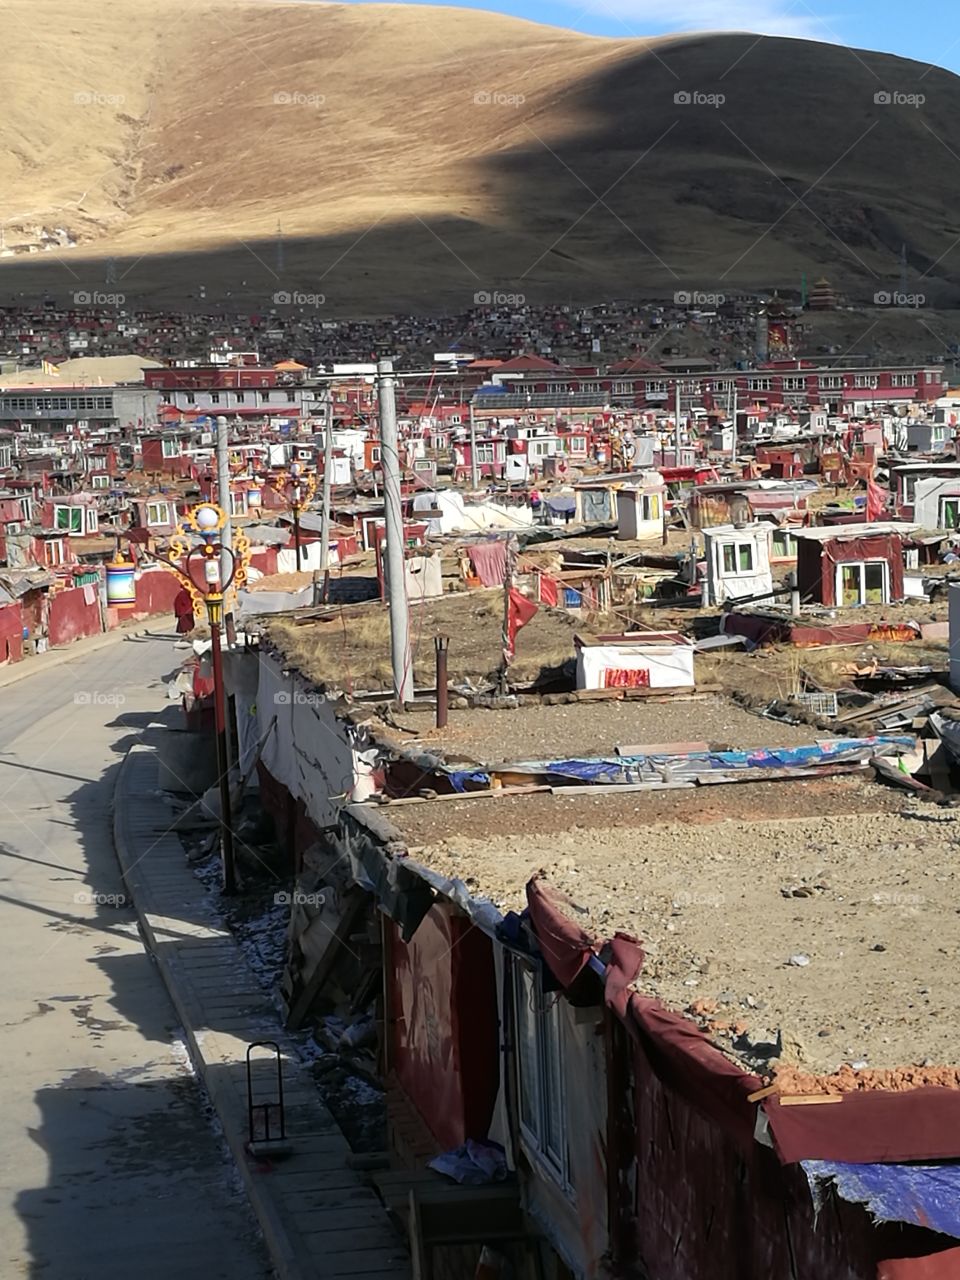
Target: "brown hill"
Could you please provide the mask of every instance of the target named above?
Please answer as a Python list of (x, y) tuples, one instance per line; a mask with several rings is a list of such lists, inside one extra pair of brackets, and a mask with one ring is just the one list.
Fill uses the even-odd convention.
[[(735, 34), (685, 36), (646, 41), (593, 38), (487, 13), (452, 8), (196, 0), (5, 0), (0, 155), (4, 255), (0, 260), (0, 295), (120, 291), (131, 301), (179, 302), (196, 293), (266, 309), (277, 291), (323, 294), (329, 314), (469, 307), (475, 295), (498, 289), (541, 300), (792, 285), (824, 274), (859, 298), (899, 287), (901, 245), (907, 244), (909, 288), (948, 306), (960, 295), (960, 220), (952, 199), (960, 162), (960, 78), (898, 58), (810, 42)], [(882, 95), (922, 95), (924, 102), (882, 101)]]

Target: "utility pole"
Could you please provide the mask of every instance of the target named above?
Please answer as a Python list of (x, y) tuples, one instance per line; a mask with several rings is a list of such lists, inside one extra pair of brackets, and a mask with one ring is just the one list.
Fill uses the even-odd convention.
[(681, 464), (680, 460), (681, 440), (680, 411), (680, 382), (678, 378), (675, 382), (675, 466), (679, 467)]
[(379, 360), (378, 365), (378, 394), (385, 515), (385, 557), (386, 583), (391, 625), (391, 654), (394, 690), (397, 701), (403, 704), (413, 701), (414, 688), (409, 633), (409, 611), (406, 589), (403, 527), (395, 397), (395, 383), (392, 360)]
[(324, 465), (322, 489), (321, 546), (320, 568), (323, 578), (322, 601), (327, 602), (329, 591), (329, 553), (331, 510), (331, 492), (333, 461), (332, 457), (333, 441), (332, 412), (328, 412), (325, 419), (324, 450)]
[(474, 406), (471, 398), (469, 405), (469, 431), (471, 478), (471, 487), (475, 492), (479, 486), (479, 474), (477, 454), (476, 430)]
[[(220, 567), (221, 581), (226, 582), (232, 575), (233, 566), (229, 458), (228, 454), (229, 442), (229, 430), (226, 417), (220, 416), (216, 418), (217, 428), (216, 448), (217, 456), (217, 489), (219, 506), (226, 516), (226, 521), (219, 537), (221, 548)], [(227, 611), (225, 618), (225, 627), (228, 645), (235, 644), (235, 624), (232, 612)]]
[(731, 462), (737, 463), (738, 445), (738, 426), (737, 422), (738, 406), (738, 399), (736, 382), (734, 378), (732, 389), (732, 453)]

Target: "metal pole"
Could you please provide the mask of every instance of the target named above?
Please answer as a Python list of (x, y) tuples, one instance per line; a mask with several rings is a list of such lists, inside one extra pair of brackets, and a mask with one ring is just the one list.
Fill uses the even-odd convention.
[[(222, 549), (220, 559), (220, 580), (225, 583), (229, 578), (232, 566), (232, 558), (230, 554), (232, 543), (230, 480), (228, 448), (229, 444), (229, 428), (225, 417), (219, 417), (217, 421), (217, 438), (216, 443), (218, 503), (227, 518), (218, 535)], [(232, 613), (228, 613), (225, 621), (228, 643), (235, 643), (234, 617)]]
[(436, 667), (436, 728), (446, 727), (448, 720), (448, 656), (449, 636), (439, 635), (435, 637)]
[(675, 466), (679, 467), (681, 463), (680, 455), (681, 443), (680, 410), (680, 383), (678, 378), (675, 382)]
[(221, 849), (224, 893), (231, 894), (236, 891), (236, 877), (226, 733), (225, 698), (223, 678), (220, 622), (215, 620), (214, 607), (208, 601), (208, 612), (211, 631), (214, 686), (216, 745), (219, 781), (221, 816)]
[(320, 571), (323, 575), (323, 591), (322, 598), (325, 603), (329, 592), (329, 552), (331, 513), (331, 494), (333, 462), (332, 458), (333, 440), (332, 415), (328, 415), (325, 424), (324, 449), (324, 465), (322, 491), (321, 545)]
[(475, 413), (472, 399), (469, 405), (469, 433), (471, 468), (471, 487), (475, 492), (479, 486), (479, 472), (477, 454)]
[(737, 463), (738, 443), (738, 427), (737, 423), (738, 403), (737, 388), (735, 379), (734, 378), (732, 393), (732, 426), (733, 430), (732, 437), (732, 462)]
[(301, 541), (300, 536), (299, 503), (295, 501), (292, 506), (294, 539), (295, 545), (296, 567), (298, 573), (301, 568)]
[(386, 586), (390, 613), (393, 680), (395, 696), (402, 705), (413, 701), (414, 690), (409, 633), (409, 613), (406, 587), (400, 477), (397, 436), (395, 389), (392, 360), (379, 360), (378, 365), (378, 393), (385, 514), (385, 554)]

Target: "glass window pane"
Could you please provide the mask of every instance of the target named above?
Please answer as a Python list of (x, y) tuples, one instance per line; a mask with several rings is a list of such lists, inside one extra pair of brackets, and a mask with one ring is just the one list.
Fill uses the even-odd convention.
[(517, 1007), (517, 1054), (519, 1070), (520, 1100), (520, 1116), (524, 1125), (539, 1141), (540, 1133), (535, 1001), (536, 995), (532, 973), (525, 965), (518, 968), (518, 979), (516, 985)]
[(542, 1038), (542, 1047), (544, 1058), (543, 1084), (544, 1090), (544, 1126), (542, 1144), (544, 1152), (559, 1169), (564, 1169), (564, 1120), (562, 1106), (561, 1038), (559, 996), (547, 996), (548, 1003), (541, 1020)]
[(739, 567), (741, 571), (748, 571), (752, 570), (753, 566), (752, 545), (748, 544), (742, 544), (738, 546), (739, 560)]
[(884, 602), (884, 566), (879, 563), (868, 563), (864, 567), (866, 589), (865, 594), (867, 603), (875, 604)]
[(735, 547), (731, 544), (723, 545), (723, 569), (725, 573), (734, 573), (736, 570)]

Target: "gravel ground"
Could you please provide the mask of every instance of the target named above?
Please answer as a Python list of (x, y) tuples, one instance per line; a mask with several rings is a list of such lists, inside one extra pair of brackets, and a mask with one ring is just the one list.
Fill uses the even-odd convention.
[[(524, 906), (524, 883), (536, 871), (571, 902), (570, 917), (600, 940), (620, 929), (642, 940), (648, 954), (639, 989), (701, 1020), (722, 1050), (757, 1071), (788, 1064), (808, 1073), (830, 1073), (846, 1062), (875, 1069), (956, 1062), (960, 990), (954, 978), (960, 947), (960, 816), (906, 803), (892, 793), (858, 781), (779, 784), (797, 816), (745, 820), (648, 822), (610, 809), (608, 795), (587, 810), (578, 802), (542, 797), (415, 806), (395, 811), (415, 858), (450, 876), (458, 876), (504, 908)], [(545, 800), (566, 823), (538, 829), (531, 803)], [(759, 787), (772, 784), (718, 788), (757, 811)], [(451, 813), (445, 832), (437, 810), (471, 806), (472, 822)], [(509, 806), (526, 811), (522, 826), (506, 832)], [(876, 795), (878, 812), (856, 812)], [(666, 795), (676, 820), (679, 792)], [(482, 828), (483, 836), (451, 834), (461, 830)]]
[(811, 742), (816, 734), (807, 726), (791, 726), (748, 713), (726, 698), (719, 697), (648, 704), (642, 701), (601, 701), (552, 706), (531, 706), (499, 711), (476, 709), (450, 712), (448, 725), (442, 730), (431, 729), (416, 739), (424, 745), (449, 755), (487, 763), (591, 754), (611, 754), (617, 745), (661, 744), (699, 740), (710, 744), (739, 747), (796, 745)]

